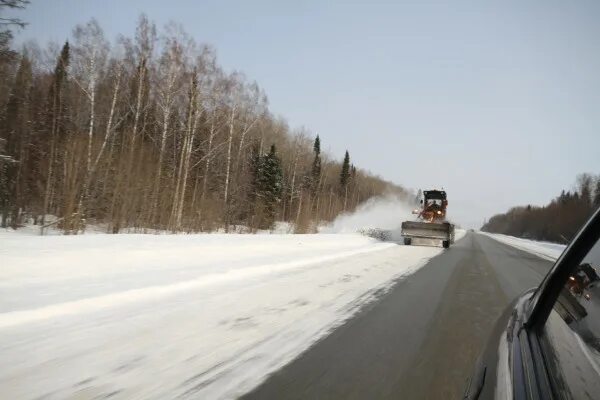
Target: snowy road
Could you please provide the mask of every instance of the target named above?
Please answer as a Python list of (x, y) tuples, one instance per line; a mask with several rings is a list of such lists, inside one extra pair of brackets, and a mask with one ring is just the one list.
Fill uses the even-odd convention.
[(461, 399), (466, 382), (496, 320), (510, 301), (523, 291), (538, 284), (551, 266), (551, 262), (532, 253), (539, 250), (533, 243), (519, 242), (519, 247), (528, 248), (528, 252), (481, 234), (470, 233), (453, 247), (434, 258), (425, 266), (395, 285), (387, 294), (364, 309), (348, 321), (244, 397), (245, 400), (334, 398), (345, 399)]
[(278, 370), (367, 304), (380, 297), (397, 281), (404, 279), (442, 251), (438, 248), (397, 246), (356, 235), (196, 235), (189, 236), (103, 235), (36, 237), (13, 234), (2, 236), (0, 279), (0, 397), (25, 399), (102, 398), (235, 398), (256, 386), (270, 373)]

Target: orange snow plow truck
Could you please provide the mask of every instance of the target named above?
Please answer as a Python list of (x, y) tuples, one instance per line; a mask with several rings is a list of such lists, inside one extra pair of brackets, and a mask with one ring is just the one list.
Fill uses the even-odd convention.
[(446, 192), (442, 190), (428, 190), (423, 192), (423, 197), (420, 199), (421, 209), (412, 211), (417, 215), (417, 221), (404, 221), (401, 226), (401, 233), (405, 245), (411, 245), (414, 239), (430, 239), (422, 242), (426, 243), (431, 243), (431, 241), (441, 241), (443, 247), (448, 248), (454, 241), (454, 225), (446, 220), (446, 215), (448, 203), (447, 199)]

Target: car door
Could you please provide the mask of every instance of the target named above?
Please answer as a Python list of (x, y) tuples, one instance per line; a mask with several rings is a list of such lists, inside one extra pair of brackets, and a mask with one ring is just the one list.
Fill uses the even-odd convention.
[(528, 315), (518, 335), (518, 347), (513, 355), (513, 385), (515, 398), (540, 399), (600, 399), (600, 209), (591, 219), (560, 258), (531, 300)]

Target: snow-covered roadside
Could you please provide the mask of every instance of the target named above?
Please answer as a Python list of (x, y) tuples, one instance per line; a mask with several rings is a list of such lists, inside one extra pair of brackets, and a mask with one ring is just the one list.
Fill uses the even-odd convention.
[(300, 267), (309, 264), (394, 246), (357, 235), (248, 235), (226, 234), (194, 235), (93, 235), (40, 237), (5, 234), (0, 236), (0, 257), (2, 264), (0, 271), (0, 312), (24, 310), (139, 289), (153, 287), (167, 287), (200, 279), (210, 281), (244, 279), (252, 275), (262, 275), (281, 270)]
[(112, 398), (233, 398), (249, 390), (390, 287), (396, 281), (415, 271), (429, 259), (441, 252), (440, 248), (399, 246), (352, 234), (312, 235), (191, 235), (159, 236), (137, 235), (94, 235), (42, 237), (2, 234), (0, 240), (0, 387), (3, 398), (56, 398), (108, 396)]
[(478, 232), (503, 243), (528, 252), (551, 261), (557, 260), (567, 246), (554, 243), (534, 241), (501, 234), (495, 234), (484, 232)]

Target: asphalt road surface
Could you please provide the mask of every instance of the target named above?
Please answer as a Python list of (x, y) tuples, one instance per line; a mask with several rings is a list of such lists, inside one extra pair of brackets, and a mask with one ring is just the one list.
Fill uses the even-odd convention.
[(468, 233), (465, 237), (408, 278), (397, 283), (391, 291), (312, 347), (243, 398), (250, 399), (452, 399), (461, 398), (467, 380), (496, 320), (511, 300), (530, 287), (537, 286), (551, 266), (550, 262), (498, 242), (483, 235)]

